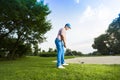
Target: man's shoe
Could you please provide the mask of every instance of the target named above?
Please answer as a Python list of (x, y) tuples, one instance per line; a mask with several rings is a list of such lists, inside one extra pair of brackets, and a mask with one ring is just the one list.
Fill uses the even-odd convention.
[(70, 64), (65, 63), (61, 65), (65, 66)]
[(57, 67), (60, 69), (64, 69), (66, 67), (63, 67), (62, 65)]

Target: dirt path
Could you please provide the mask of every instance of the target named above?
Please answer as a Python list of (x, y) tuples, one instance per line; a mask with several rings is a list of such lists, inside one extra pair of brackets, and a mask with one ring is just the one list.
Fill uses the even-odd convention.
[(104, 56), (100, 57), (80, 57), (69, 59), (64, 60), (67, 62), (65, 63), (75, 63), (82, 64), (80, 63), (89, 64), (120, 64), (120, 56)]

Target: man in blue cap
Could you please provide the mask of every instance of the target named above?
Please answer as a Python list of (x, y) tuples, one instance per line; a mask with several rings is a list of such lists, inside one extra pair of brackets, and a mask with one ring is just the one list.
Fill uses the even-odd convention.
[(65, 63), (64, 58), (64, 52), (65, 54), (64, 48), (66, 48), (66, 31), (70, 29), (71, 29), (71, 25), (68, 23), (66, 24), (65, 24), (64, 28), (61, 28), (58, 33), (57, 38), (56, 37), (55, 42), (57, 50), (57, 67), (60, 68), (64, 68), (66, 67), (62, 67), (69, 64)]

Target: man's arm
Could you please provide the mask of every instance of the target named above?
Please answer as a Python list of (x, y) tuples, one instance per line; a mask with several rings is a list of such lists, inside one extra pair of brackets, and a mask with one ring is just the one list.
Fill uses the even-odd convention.
[(66, 47), (66, 36), (62, 35), (61, 34), (61, 38), (64, 44), (65, 49)]
[(64, 44), (65, 49), (66, 47), (66, 30), (63, 28), (61, 31), (61, 38)]

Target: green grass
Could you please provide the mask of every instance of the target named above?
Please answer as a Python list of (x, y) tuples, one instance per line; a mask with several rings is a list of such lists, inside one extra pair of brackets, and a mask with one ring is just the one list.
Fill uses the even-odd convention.
[(87, 64), (71, 64), (64, 69), (58, 69), (56, 68), (56, 64), (57, 63), (51, 62), (57, 58), (51, 57), (47, 58), (39, 57), (27, 57), (25, 58), (20, 59), (13, 61), (0, 61), (0, 80), (119, 80), (120, 78), (120, 65), (103, 65)]

